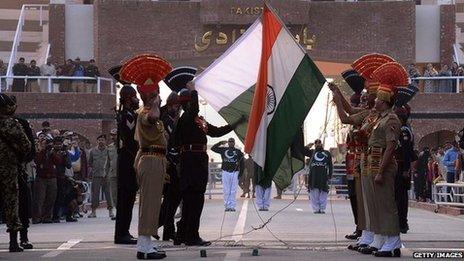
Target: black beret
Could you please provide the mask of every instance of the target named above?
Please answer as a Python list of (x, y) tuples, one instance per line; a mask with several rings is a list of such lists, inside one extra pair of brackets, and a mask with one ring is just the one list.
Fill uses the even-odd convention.
[(116, 65), (118, 66), (114, 66), (109, 69), (108, 72), (116, 81), (124, 85), (127, 84), (131, 84), (127, 82), (122, 80), (119, 73), (121, 68), (122, 68), (122, 65)]
[(169, 88), (174, 92), (178, 92), (184, 88), (186, 88), (187, 83), (193, 80), (194, 77), (197, 72), (197, 69), (193, 67), (184, 66), (182, 67), (178, 67), (174, 69), (165, 77), (164, 81)]
[(354, 70), (349, 70), (342, 72), (342, 76), (347, 83), (354, 92), (359, 94), (363, 91), (365, 79), (361, 76)]
[(397, 88), (397, 90), (395, 98), (395, 106), (397, 107), (401, 107), (405, 105), (410, 102), (416, 93), (417, 93), (418, 89), (416, 86), (410, 84), (409, 86), (405, 87), (401, 87)]

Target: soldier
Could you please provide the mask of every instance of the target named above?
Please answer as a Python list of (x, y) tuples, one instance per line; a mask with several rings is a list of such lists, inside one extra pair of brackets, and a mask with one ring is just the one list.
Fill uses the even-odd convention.
[[(111, 143), (107, 147), (108, 155), (105, 166), (105, 170), (107, 179), (107, 188), (109, 192), (111, 199), (106, 199), (111, 201), (111, 205), (116, 207), (117, 201), (117, 189), (118, 185), (117, 176), (117, 150), (116, 146), (117, 140), (117, 129), (113, 129), (110, 131)], [(116, 216), (112, 216), (110, 220), (116, 220)]]
[(117, 113), (117, 138), (116, 147), (118, 152), (117, 167), (117, 177), (118, 183), (117, 185), (116, 216), (114, 244), (136, 244), (137, 240), (129, 233), (130, 224), (132, 219), (132, 213), (138, 188), (134, 166), (135, 156), (138, 150), (138, 144), (134, 139), (135, 129), (137, 118), (136, 110), (139, 108), (139, 100), (135, 89), (128, 83), (121, 80), (119, 76), (119, 71), (122, 66), (117, 66), (110, 69), (109, 72), (119, 83), (124, 84), (120, 91), (119, 105), (120, 107)]
[(18, 245), (17, 236), (22, 227), (19, 222), (18, 211), (18, 193), (17, 189), (18, 185), (19, 170), (18, 166), (22, 163), (26, 156), (31, 151), (31, 144), (19, 122), (11, 117), (16, 109), (16, 104), (10, 97), (4, 94), (0, 94), (0, 188), (2, 195), (5, 214), (5, 219), (7, 226), (7, 231), (10, 235), (9, 252), (20, 252), (24, 250)]
[(395, 178), (398, 168), (395, 158), (395, 150), (397, 146), (401, 130), (401, 123), (397, 116), (392, 110), (394, 103), (394, 99), (395, 89), (399, 86), (408, 86), (408, 77), (404, 68), (399, 64), (395, 62), (391, 62), (382, 65), (373, 72), (373, 78), (377, 79), (381, 84), (377, 93), (377, 97), (374, 109), (381, 115), (376, 121), (369, 138), (368, 144), (369, 148), (368, 153), (368, 166), (370, 174), (374, 177), (374, 187), (373, 194), (367, 194), (366, 197), (373, 197), (375, 202), (376, 210), (373, 221), (376, 225), (374, 228), (374, 233), (381, 236), (384, 242), (381, 247), (374, 249), (370, 247), (376, 257), (397, 257), (401, 256), (401, 245), (398, 212), (395, 199)]
[(174, 244), (178, 245), (182, 243), (191, 246), (195, 245), (200, 246), (206, 246), (211, 244), (211, 242), (202, 240), (199, 234), (200, 219), (204, 204), (204, 196), (208, 179), (208, 154), (206, 153), (207, 135), (213, 137), (220, 137), (232, 131), (243, 119), (231, 125), (227, 125), (219, 128), (206, 122), (203, 117), (199, 116), (198, 94), (193, 84), (187, 84), (188, 89), (181, 90), (179, 94), (179, 100), (185, 113), (179, 119), (175, 133), (175, 139), (181, 152), (180, 161), (180, 183), (181, 187), (183, 204), (182, 209), (182, 217), (179, 223), (178, 230)]
[(407, 103), (411, 100), (417, 91), (417, 88), (413, 86), (409, 86), (409, 88), (399, 88), (397, 92), (395, 103), (395, 112), (402, 123), (400, 137), (396, 151), (396, 159), (398, 166), (398, 171), (395, 177), (395, 198), (398, 210), (400, 233), (406, 233), (409, 229), (407, 218), (408, 208), (408, 191), (411, 186), (411, 163), (416, 160), (416, 156), (414, 152), (414, 136), (411, 128), (408, 123), (408, 119), (410, 114), (410, 108)]
[(168, 97), (165, 106), (161, 108), (161, 119), (163, 122), (165, 130), (168, 136), (167, 157), (168, 162), (167, 169), (168, 179), (163, 190), (164, 197), (161, 209), (159, 224), (163, 227), (163, 241), (175, 240), (175, 232), (174, 219), (176, 211), (181, 201), (179, 178), (177, 170), (179, 162), (179, 154), (178, 150), (174, 145), (174, 137), (173, 133), (180, 115), (180, 107), (177, 101), (177, 93), (173, 92)]

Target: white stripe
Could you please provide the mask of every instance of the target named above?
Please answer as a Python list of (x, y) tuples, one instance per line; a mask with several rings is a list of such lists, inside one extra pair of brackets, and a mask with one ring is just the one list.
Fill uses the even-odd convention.
[(48, 254), (43, 255), (42, 258), (50, 258), (55, 257), (67, 250), (68, 250), (80, 242), (83, 239), (70, 239), (65, 243), (61, 244), (57, 249), (47, 253)]
[(262, 36), (262, 24), (258, 18), (252, 26), (220, 57), (194, 80), (196, 90), (199, 92), (200, 96), (204, 99), (217, 111), (231, 103), (237, 97), (256, 83), (258, 73), (261, 54)]
[[(282, 28), (273, 46), (271, 55), (268, 62), (268, 85), (272, 86), (274, 89), (276, 97), (276, 107), (279, 104), (288, 86), (298, 67), (305, 55), (298, 46), (293, 37), (283, 28)], [(258, 165), (264, 168), (266, 155), (267, 129), (275, 113), (275, 109), (272, 114), (268, 115), (266, 111), (265, 111), (256, 135), (253, 149), (251, 154)]]
[(303, 209), (299, 208), (296, 208), (296, 211), (301, 212), (303, 212)]
[(247, 217), (248, 207), (249, 200), (247, 198), (243, 203), (240, 214), (233, 232), (234, 236), (233, 235), (232, 240), (234, 240), (236, 242), (240, 241), (243, 237), (244, 230)]

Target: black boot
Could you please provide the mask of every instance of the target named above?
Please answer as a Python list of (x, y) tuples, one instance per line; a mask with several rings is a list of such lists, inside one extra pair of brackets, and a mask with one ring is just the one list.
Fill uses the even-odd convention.
[(24, 249), (33, 249), (33, 245), (29, 242), (28, 235), (28, 230), (26, 229), (21, 229), (20, 232), (20, 246)]
[(9, 252), (21, 252), (24, 250), (18, 244), (17, 238), (18, 232), (18, 231), (12, 231), (8, 232), (10, 233)]

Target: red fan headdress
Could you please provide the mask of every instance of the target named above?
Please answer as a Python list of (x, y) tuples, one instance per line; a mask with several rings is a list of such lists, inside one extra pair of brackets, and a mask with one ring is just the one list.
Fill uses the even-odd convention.
[(408, 86), (408, 74), (403, 66), (396, 62), (388, 62), (390, 63), (383, 64), (372, 73), (372, 78), (380, 82), (380, 86), (377, 92), (377, 98), (384, 101), (388, 102), (392, 102), (392, 99), (395, 93), (396, 88), (402, 86)]
[(378, 81), (372, 79), (372, 73), (378, 68), (382, 65), (389, 62), (394, 62), (395, 60), (391, 57), (387, 55), (383, 54), (375, 53), (370, 53), (372, 54), (367, 54), (359, 58), (355, 61), (351, 65), (353, 69), (359, 73), (366, 81), (365, 82), (366, 89), (368, 93), (376, 93), (377, 89), (378, 89), (379, 85)]
[(158, 83), (163, 79), (171, 72), (172, 68), (169, 62), (158, 56), (154, 54), (141, 54), (143, 55), (138, 55), (125, 62), (120, 70), (119, 74), (121, 79), (127, 82), (129, 82), (137, 85), (139, 93), (147, 93), (155, 91), (159, 89)]

